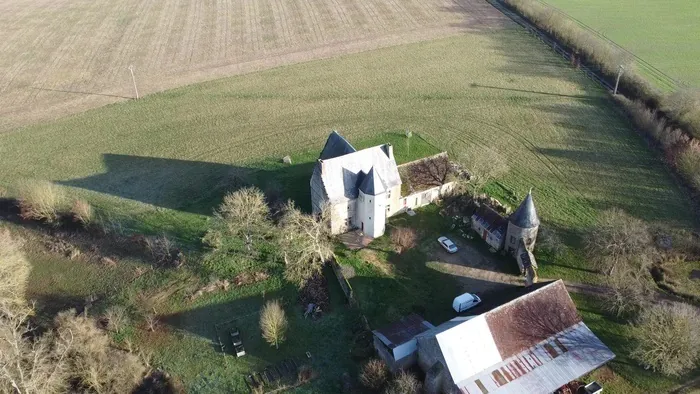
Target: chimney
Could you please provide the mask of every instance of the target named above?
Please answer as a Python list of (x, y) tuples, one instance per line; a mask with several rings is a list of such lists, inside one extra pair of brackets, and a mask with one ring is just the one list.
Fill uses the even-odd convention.
[(320, 165), (322, 175), (324, 172), (324, 166), (325, 168), (324, 161), (322, 159), (318, 159), (318, 162)]

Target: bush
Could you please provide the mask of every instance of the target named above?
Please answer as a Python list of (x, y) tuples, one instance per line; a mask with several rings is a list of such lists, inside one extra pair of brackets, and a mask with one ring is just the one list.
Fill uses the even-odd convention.
[(92, 206), (86, 201), (81, 199), (77, 199), (74, 203), (72, 207), (71, 212), (74, 221), (81, 224), (86, 228), (92, 221), (93, 217), (93, 213)]
[(700, 138), (700, 89), (681, 89), (663, 98), (661, 105), (661, 109), (666, 113), (677, 123), (682, 127), (688, 130), (691, 135), (696, 138)]
[(151, 255), (155, 264), (161, 267), (179, 267), (182, 263), (182, 256), (175, 243), (166, 236), (163, 235), (159, 237), (149, 237), (145, 238), (145, 244), (146, 248)]
[(385, 390), (385, 394), (420, 394), (422, 391), (422, 384), (417, 379), (414, 375), (404, 371), (400, 371), (396, 376), (387, 389)]
[(611, 312), (619, 316), (631, 313), (640, 310), (649, 303), (652, 291), (652, 286), (651, 279), (646, 271), (637, 271), (626, 267), (622, 267), (614, 271), (607, 277), (606, 281), (610, 291), (604, 295), (606, 300), (604, 307)]
[(22, 218), (32, 220), (42, 220), (51, 223), (56, 222), (59, 218), (59, 213), (63, 206), (65, 199), (64, 191), (58, 186), (46, 181), (24, 181), (19, 188), (19, 202)]
[(109, 336), (97, 327), (94, 320), (84, 315), (77, 315), (74, 310), (59, 313), (56, 318), (58, 341), (72, 344), (67, 354), (69, 366), (70, 380), (80, 389), (100, 393), (117, 393), (131, 392), (142, 379), (146, 371), (146, 367), (138, 356), (111, 347)]
[(412, 228), (402, 227), (398, 227), (391, 230), (391, 240), (397, 252), (401, 253), (406, 250), (410, 249), (416, 246), (418, 237), (416, 230)]
[(700, 190), (700, 148), (694, 144), (690, 144), (678, 152), (676, 163), (678, 170), (681, 174), (695, 190)]
[(636, 347), (631, 353), (631, 357), (639, 361), (642, 366), (665, 375), (677, 376), (694, 369), (700, 359), (700, 314), (695, 307), (687, 304), (676, 303), (670, 306), (666, 305), (658, 305), (643, 310), (633, 331), (633, 336), (637, 342)]
[(7, 229), (0, 229), (0, 303), (11, 305), (21, 305), (25, 303), (25, 292), (30, 271), (30, 267), (21, 249), (23, 243), (22, 239), (13, 237)]
[(386, 385), (389, 375), (389, 371), (385, 363), (379, 359), (370, 359), (363, 367), (360, 376), (360, 382), (366, 387), (373, 390), (379, 390)]
[(600, 270), (610, 274), (617, 268), (635, 268), (643, 271), (651, 264), (654, 252), (652, 238), (648, 225), (643, 221), (631, 216), (619, 209), (610, 209), (601, 214), (598, 221), (591, 229), (586, 240), (586, 246), (589, 256)]
[(279, 344), (283, 343), (286, 338), (286, 333), (288, 326), (288, 322), (284, 311), (279, 300), (273, 300), (267, 302), (263, 308), (260, 318), (260, 325), (263, 337), (269, 344), (279, 348)]
[(121, 306), (112, 306), (105, 312), (104, 317), (106, 321), (108, 330), (113, 332), (118, 333), (126, 326), (129, 324), (129, 316), (125, 308)]

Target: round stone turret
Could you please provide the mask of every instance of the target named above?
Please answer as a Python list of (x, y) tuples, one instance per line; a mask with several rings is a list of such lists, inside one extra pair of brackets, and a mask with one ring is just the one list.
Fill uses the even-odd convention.
[(532, 196), (532, 189), (517, 209), (508, 219), (508, 226), (506, 236), (506, 252), (510, 253), (514, 255), (517, 253), (521, 239), (527, 250), (532, 251), (536, 242), (537, 234), (540, 223), (535, 207)]

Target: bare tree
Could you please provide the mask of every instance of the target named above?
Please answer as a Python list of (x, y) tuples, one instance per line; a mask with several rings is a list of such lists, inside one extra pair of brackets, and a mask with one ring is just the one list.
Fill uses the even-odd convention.
[(652, 262), (655, 253), (649, 228), (645, 222), (631, 216), (619, 209), (611, 209), (602, 213), (597, 223), (592, 228), (586, 240), (588, 254), (598, 269), (611, 275), (618, 266), (634, 267), (639, 270), (646, 270)]
[(116, 394), (132, 391), (142, 379), (146, 371), (146, 367), (138, 355), (130, 353), (111, 347), (111, 342), (107, 333), (97, 327), (94, 320), (84, 315), (79, 315), (73, 310), (59, 313), (55, 320), (57, 337), (56, 343), (63, 343), (67, 337), (73, 338), (72, 345), (68, 350), (69, 380), (75, 382), (91, 391), (98, 393)]
[(448, 177), (452, 171), (452, 166), (446, 155), (441, 155), (439, 156), (423, 160), (411, 165), (408, 169), (411, 183), (417, 186), (428, 186), (426, 187), (440, 186), (446, 183)]
[(606, 300), (604, 307), (619, 316), (637, 311), (641, 309), (649, 302), (652, 291), (651, 279), (647, 271), (641, 271), (625, 265), (623, 265), (614, 270), (607, 278), (606, 282), (609, 287), (609, 292), (604, 294)]
[(501, 176), (508, 172), (508, 167), (504, 158), (495, 150), (488, 147), (472, 147), (463, 154), (458, 157), (458, 160), (466, 167), (470, 174), (470, 183), (473, 189), (474, 195), (493, 179)]
[(696, 307), (687, 304), (675, 303), (671, 305), (658, 305), (642, 310), (638, 321), (634, 328), (633, 335), (637, 342), (636, 348), (632, 351), (631, 356), (638, 361), (646, 368), (668, 375), (680, 375), (695, 368), (700, 360), (700, 314)]
[(222, 236), (243, 237), (247, 251), (251, 252), (255, 240), (264, 237), (269, 233), (270, 225), (269, 216), (270, 212), (262, 191), (255, 187), (246, 187), (227, 194), (222, 203), (215, 212), (214, 223), (204, 240), (215, 246), (220, 246)]
[(61, 341), (53, 341), (53, 336), (50, 332), (35, 338), (27, 320), (33, 313), (32, 308), (7, 308), (9, 304), (2, 304), (0, 308), (0, 393), (19, 393), (23, 394), (42, 393), (50, 394), (64, 392), (67, 384), (68, 365), (67, 354), (72, 344), (72, 336), (67, 336)]
[(288, 326), (288, 322), (284, 311), (281, 304), (278, 300), (267, 301), (260, 315), (260, 325), (263, 337), (269, 344), (279, 348), (279, 344), (285, 341), (286, 337), (286, 333)]
[(391, 230), (391, 234), (390, 236), (393, 244), (397, 252), (401, 253), (406, 250), (410, 249), (416, 246), (418, 237), (415, 229), (407, 227), (398, 227)]
[(333, 244), (330, 223), (332, 214), (330, 207), (325, 206), (319, 215), (315, 216), (305, 214), (295, 207), (294, 202), (289, 201), (283, 210), (284, 214), (280, 222), (280, 229), (281, 233), (279, 238), (280, 246), (285, 258), (285, 277), (290, 281), (295, 283), (300, 287), (315, 274), (320, 272), (326, 261), (333, 256)]

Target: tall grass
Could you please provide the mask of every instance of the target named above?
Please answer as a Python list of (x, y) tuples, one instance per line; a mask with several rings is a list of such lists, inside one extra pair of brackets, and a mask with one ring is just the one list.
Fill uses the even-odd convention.
[(56, 185), (47, 181), (25, 180), (19, 186), (19, 203), (23, 218), (31, 220), (43, 220), (50, 223), (55, 222), (59, 219), (60, 211), (64, 206), (65, 196), (63, 189)]

